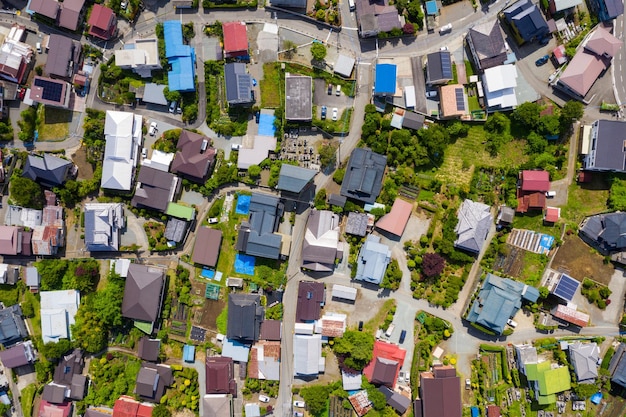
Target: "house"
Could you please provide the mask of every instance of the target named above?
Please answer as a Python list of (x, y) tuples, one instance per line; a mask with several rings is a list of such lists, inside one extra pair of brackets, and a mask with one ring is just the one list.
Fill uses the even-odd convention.
[(61, 290), (57, 291), (44, 291), (40, 292), (41, 305), (40, 306), (42, 334), (43, 343), (57, 342), (61, 339), (72, 339), (71, 329), (75, 322), (75, 318), (80, 302), (80, 293), (76, 290)]
[(339, 250), (339, 216), (331, 211), (325, 210), (312, 210), (309, 214), (301, 253), (302, 267), (309, 270), (316, 271), (330, 272), (334, 270), (335, 261), (341, 258)]
[(259, 339), (269, 341), (280, 341), (282, 338), (282, 322), (278, 320), (264, 320), (261, 324), (260, 334)]
[[(612, 382), (626, 388), (626, 344), (622, 342), (619, 344), (615, 350), (615, 352), (610, 361), (609, 367), (609, 371), (611, 378)], [(2, 354), (4, 352), (0, 352), (0, 359)]]
[[(85, 396), (87, 385), (87, 378), (82, 374), (85, 363), (82, 350), (76, 349), (69, 354), (62, 357), (56, 367), (54, 373), (52, 387), (50, 389), (55, 397), (56, 401), (49, 399), (46, 400), (55, 403), (63, 402), (65, 398), (76, 400), (82, 400)], [(62, 389), (56, 388), (61, 387)]]
[(73, 31), (77, 31), (82, 15), (82, 9), (84, 5), (84, 0), (67, 0), (59, 3), (57, 0), (32, 0), (29, 4), (29, 10), (34, 13), (41, 15), (49, 19), (54, 20), (57, 26)]
[(377, 389), (385, 396), (387, 404), (388, 405), (395, 410), (398, 414), (403, 415), (409, 408), (411, 404), (411, 400), (409, 397), (405, 396), (400, 393), (396, 392), (385, 386), (381, 386)]
[(603, 22), (611, 21), (620, 15), (624, 13), (624, 3), (620, 0), (592, 0), (589, 4), (594, 13), (598, 16), (599, 20)]
[(584, 169), (588, 171), (597, 171), (626, 172), (626, 150), (623, 143), (626, 139), (626, 122), (615, 120), (597, 120), (591, 125), (589, 147), (584, 158)]
[(80, 43), (68, 37), (56, 34), (49, 35), (47, 60), (44, 71), (48, 76), (55, 78), (60, 78), (66, 81), (70, 81), (72, 76), (74, 75), (75, 67), (80, 62), (82, 51), (82, 47)]
[(587, 217), (582, 222), (579, 229), (579, 234), (582, 239), (599, 250), (602, 254), (606, 255), (613, 252), (622, 251), (626, 246), (626, 213), (619, 212), (614, 213), (600, 214)]
[(117, 19), (115, 13), (109, 8), (100, 4), (94, 4), (88, 21), (88, 35), (98, 38), (105, 41), (111, 39), (117, 31)]
[(129, 112), (107, 111), (106, 115), (104, 132), (106, 142), (103, 160), (101, 187), (110, 190), (120, 192), (127, 192), (131, 191), (134, 180), (139, 151), (139, 146), (142, 142), (142, 135), (143, 119), (141, 115), (135, 115)]
[(283, 191), (283, 194), (287, 194), (296, 197), (303, 194), (311, 188), (312, 188), (311, 193), (314, 194), (315, 190), (313, 180), (318, 171), (288, 164), (282, 164), (280, 170), (278, 183), (276, 187), (279, 190)]
[(325, 303), (326, 292), (324, 284), (320, 282), (306, 281), (300, 281), (298, 285), (298, 299), (296, 311), (296, 322), (312, 322), (319, 319), (321, 314), (321, 310)]
[(0, 263), (0, 284), (15, 285), (19, 280), (21, 267), (18, 265), (11, 265), (4, 263)]
[(207, 356), (205, 360), (206, 378), (206, 393), (202, 394), (230, 394), (236, 397), (237, 395), (237, 387), (234, 372), (234, 364), (231, 358), (216, 356)]
[(529, 364), (535, 364), (539, 362), (537, 349), (533, 345), (527, 344), (523, 344), (519, 345), (514, 345), (516, 353), (516, 359), (517, 367), (522, 374), (526, 375), (526, 366)]
[(21, 307), (17, 304), (0, 309), (0, 342), (4, 347), (8, 347), (28, 337), (28, 331), (22, 313)]
[(140, 359), (151, 362), (157, 362), (159, 356), (161, 343), (160, 339), (152, 339), (148, 337), (144, 336), (139, 340), (138, 345), (138, 351), (137, 353)]
[(185, 238), (187, 234), (189, 226), (189, 222), (181, 219), (175, 218), (169, 218), (163, 236), (170, 242), (181, 243)]
[(446, 84), (453, 79), (452, 64), (452, 60), (451, 53), (447, 51), (438, 51), (427, 55), (427, 63), (426, 67), (427, 81), (426, 79), (428, 85), (437, 85)]
[(182, 183), (178, 177), (170, 173), (166, 172), (150, 167), (142, 166), (138, 175), (135, 193), (131, 201), (132, 207), (154, 210), (161, 212), (165, 212), (170, 202), (174, 201), (180, 193)]
[(254, 101), (252, 95), (252, 79), (251, 75), (247, 73), (246, 64), (241, 62), (233, 62), (224, 64), (224, 74), (226, 90), (226, 99), (229, 106), (250, 104)]
[[(169, 104), (168, 100), (165, 97), (165, 91), (166, 85), (153, 83), (146, 83), (144, 86), (135, 88), (131, 86), (135, 95), (135, 99), (139, 99), (146, 104), (153, 104), (159, 106), (163, 106), (162, 109)], [(154, 162), (155, 151), (154, 149), (149, 163)], [(173, 153), (169, 153), (158, 151), (163, 155), (173, 155)], [(142, 164), (144, 164), (148, 161), (145, 157)], [(148, 77), (147, 72), (145, 77)], [(169, 169), (169, 163), (167, 170)]]
[(445, 119), (452, 118), (460, 118), (470, 113), (464, 86), (460, 84), (453, 84), (439, 87), (439, 95), (441, 112), (440, 117)]
[(566, 93), (575, 99), (583, 101), (598, 78), (608, 69), (611, 64), (612, 59), (620, 49), (622, 42), (613, 35), (603, 26), (599, 25), (583, 45), (579, 48), (569, 64), (561, 74), (557, 82), (554, 87)]
[(368, 223), (369, 219), (367, 213), (351, 212), (348, 215), (345, 229), (345, 233), (363, 237), (367, 235), (368, 229)]
[(310, 334), (312, 335), (294, 333), (293, 338), (293, 371), (295, 377), (305, 377), (317, 376), (320, 372), (324, 372), (325, 368), (325, 358), (322, 354), (322, 338), (320, 334)]
[(4, 350), (0, 351), (0, 360), (5, 368), (13, 369), (33, 363), (36, 359), (35, 355), (35, 351), (31, 341), (27, 341)]
[(69, 104), (69, 99), (71, 88), (70, 84), (66, 81), (53, 79), (40, 76), (35, 76), (31, 85), (29, 98), (34, 102), (48, 106), (64, 108), (68, 108)]
[(589, 324), (590, 320), (590, 316), (577, 310), (575, 306), (573, 306), (558, 304), (551, 312), (554, 317), (572, 325), (580, 327), (585, 327)]
[(38, 417), (71, 417), (72, 413), (73, 406), (71, 402), (65, 402), (58, 404), (53, 404), (49, 402), (42, 399), (39, 403)]
[(230, 293), (228, 300), (228, 311), (227, 338), (231, 340), (235, 340), (246, 343), (250, 343), (258, 340), (259, 338), (261, 324), (264, 318), (264, 308), (261, 304), (260, 296), (257, 294)]
[(351, 77), (356, 61), (353, 57), (343, 54), (339, 54), (333, 68), (334, 73), (341, 75), (342, 77), (349, 78)]
[(147, 329), (146, 333), (150, 334), (156, 321), (159, 317), (164, 291), (164, 275), (161, 269), (145, 265), (135, 264), (131, 264), (128, 271), (122, 304), (122, 316), (134, 320), (137, 326), (141, 322), (141, 329)]
[(482, 78), (482, 83), (488, 112), (505, 111), (514, 109), (518, 105), (516, 93), (517, 83), (517, 68), (512, 64), (507, 64), (488, 68), (484, 72)]
[(204, 183), (215, 161), (216, 151), (211, 145), (211, 140), (205, 136), (197, 133), (186, 130), (182, 130), (177, 143), (177, 151), (171, 166), (171, 172), (176, 174), (193, 182)]
[(247, 367), (248, 373), (248, 378), (276, 381), (280, 381), (280, 362), (281, 356), (280, 341), (260, 341), (253, 345), (251, 349), (250, 360)]
[(490, 211), (490, 207), (485, 204), (467, 199), (460, 206), (457, 216), (459, 220), (455, 228), (457, 238), (453, 245), (458, 249), (477, 254), (481, 251), (493, 222), (493, 218)]
[(168, 86), (170, 91), (191, 92), (195, 91), (195, 74), (196, 62), (195, 49), (183, 43), (182, 24), (179, 20), (170, 20), (164, 22), (163, 26), (165, 42), (165, 55), (171, 68), (168, 72)]
[(425, 120), (425, 116), (422, 114), (416, 113), (412, 111), (405, 111), (404, 116), (402, 120), (402, 128), (417, 130), (421, 129), (424, 125)]
[(122, 203), (87, 203), (84, 210), (85, 228), (85, 243), (87, 250), (91, 252), (102, 251), (118, 251), (120, 243), (120, 235), (121, 231), (125, 226), (125, 219), (123, 205)]
[(329, 338), (342, 337), (346, 329), (347, 316), (345, 314), (337, 313), (326, 313), (316, 321), (315, 326), (315, 332), (321, 334), (325, 338)]
[(39, 210), (11, 205), (9, 203), (5, 219), (6, 225), (15, 226), (19, 226), (29, 228), (34, 228), (42, 224), (43, 210)]
[(16, 255), (22, 252), (23, 230), (22, 228), (14, 226), (4, 226), (0, 225), (0, 255)]
[(35, 155), (28, 155), (26, 162), (23, 169), (23, 176), (41, 184), (43, 186), (52, 188), (63, 184), (66, 180), (70, 171), (74, 166), (71, 161), (53, 155), (45, 152), (43, 156)]
[(520, 0), (502, 10), (504, 17), (512, 30), (517, 42), (521, 44), (532, 41), (548, 34), (549, 30), (548, 26), (539, 8), (529, 0)]
[(396, 91), (397, 66), (395, 64), (387, 63), (377, 63), (375, 67), (375, 72), (374, 95), (377, 96), (394, 96)]
[(170, 386), (173, 381), (173, 375), (172, 370), (168, 365), (143, 363), (137, 375), (135, 390), (135, 392), (141, 400), (159, 403), (166, 390), (166, 387)]
[(378, 154), (367, 148), (355, 148), (351, 155), (345, 173), (340, 192), (341, 195), (362, 202), (373, 204), (380, 193), (382, 186), (382, 180), (386, 167), (387, 159), (385, 155)]
[(222, 23), (222, 27), (224, 48), (224, 58), (247, 58), (249, 54), (248, 49), (247, 27), (245, 22), (238, 21), (232, 22)]
[(539, 405), (555, 404), (556, 400), (556, 394), (571, 389), (571, 384), (570, 373), (568, 367), (564, 366), (553, 365), (550, 361), (545, 361), (534, 364), (527, 364), (525, 373), (530, 387), (534, 390), (536, 399)]
[(541, 170), (522, 170), (519, 174), (517, 193), (518, 205), (516, 211), (522, 213), (534, 210), (543, 210), (545, 206), (546, 197), (545, 193), (550, 190), (549, 172)]
[(505, 41), (499, 24), (497, 18), (492, 20), (476, 25), (469, 29), (466, 39), (470, 52), (477, 69), (481, 71), (501, 65), (507, 60), (507, 50)]
[(198, 229), (192, 257), (192, 262), (213, 268), (216, 267), (220, 251), (222, 239), (222, 231), (218, 229), (214, 229), (204, 226)]
[(512, 223), (515, 215), (515, 211), (512, 207), (504, 206), (500, 206), (497, 217), (496, 222), (497, 225), (503, 227), (510, 226)]
[(39, 290), (40, 282), (41, 280), (40, 275), (36, 267), (27, 267), (25, 270), (25, 279), (26, 285), (32, 293), (37, 293)]
[[(137, 38), (130, 42), (126, 43), (122, 49), (115, 50), (115, 64), (121, 68), (126, 69), (130, 69), (135, 73), (139, 75), (143, 78), (148, 78), (152, 77), (152, 71), (161, 70), (162, 68), (158, 50), (158, 38)], [(154, 102), (154, 100), (150, 100), (150, 90), (156, 87), (150, 87), (146, 84), (142, 100), (145, 102)]]
[(403, 365), (406, 355), (406, 350), (401, 348), (395, 344), (380, 340), (376, 340), (374, 343), (372, 361), (363, 369), (363, 373), (372, 384), (379, 385), (383, 385), (393, 389), (396, 383), (399, 372)]
[(289, 121), (310, 121), (312, 118), (312, 77), (287, 73), (285, 76), (285, 119)]
[(553, 15), (556, 13), (563, 12), (567, 14), (573, 13), (575, 7), (582, 4), (582, 0), (549, 0), (549, 9), (551, 14)]
[(539, 297), (539, 293), (537, 289), (517, 281), (506, 278), (502, 278), (489, 273), (486, 278), (480, 290), (467, 315), (467, 320), (472, 323), (475, 323), (497, 334), (502, 334), (509, 319), (514, 317), (521, 307), (523, 301), (531, 303), (536, 302)]
[(344, 208), (347, 198), (338, 194), (330, 194), (328, 198), (328, 202), (330, 205), (339, 207)]
[(355, 302), (357, 295), (357, 289), (353, 287), (349, 287), (337, 284), (332, 286), (331, 298), (345, 300)]
[(431, 416), (446, 417), (461, 417), (462, 413), (461, 394), (461, 383), (460, 379), (456, 374), (456, 370), (453, 366), (447, 365), (434, 365), (431, 371), (421, 372), (420, 377), (419, 398), (414, 401), (414, 415), (427, 417)]
[(550, 293), (567, 303), (571, 303), (581, 283), (567, 274), (548, 269), (547, 273), (549, 281), (546, 285)]
[(252, 193), (249, 209), (250, 214), (249, 221), (242, 223), (239, 228), (236, 246), (236, 250), (254, 256), (258, 256), (271, 259), (277, 259), (281, 258), (282, 238), (277, 232), (279, 223), (284, 211), (284, 206), (277, 197), (268, 194)]
[(0, 77), (15, 83), (22, 83), (28, 72), (29, 65), (34, 57), (33, 47), (28, 44), (23, 42), (26, 36), (26, 27), (14, 23), (5, 38), (0, 48)]
[[(112, 411), (112, 415), (116, 417), (151, 417), (154, 405), (147, 403), (141, 403), (129, 396), (123, 395), (118, 399), (116, 400)], [(111, 413), (108, 413), (109, 417)], [(103, 416), (95, 416), (99, 417)]]
[(357, 260), (357, 270), (355, 279), (379, 285), (383, 279), (388, 265), (391, 261), (391, 251), (389, 247), (381, 242), (381, 237), (370, 234), (366, 239), (360, 250)]
[(552, 225), (557, 222), (560, 218), (560, 210), (562, 210), (558, 207), (546, 207), (546, 209), (544, 215), (543, 220), (545, 224), (552, 224)]
[(343, 370), (342, 371), (342, 386), (345, 391), (356, 391), (362, 388), (362, 373), (353, 373)]
[(401, 237), (405, 229), (411, 215), (413, 208), (413, 204), (399, 198), (396, 198), (390, 212), (383, 216), (376, 224), (376, 228), (389, 233), (394, 236)]
[(246, 341), (244, 342), (232, 339), (225, 338), (222, 344), (222, 357), (232, 358), (236, 362), (243, 363), (247, 363), (249, 359), (250, 349), (250, 343), (252, 342)]
[(361, 37), (371, 37), (376, 36), (381, 32), (390, 32), (393, 28), (401, 29), (401, 23), (397, 8), (386, 1), (364, 0), (355, 0), (357, 22), (359, 27), (359, 33)]
[[(149, 160), (147, 157), (142, 159), (142, 166), (148, 166), (161, 171), (168, 172), (170, 171), (170, 166), (176, 155), (172, 152), (164, 152), (156, 149), (152, 149)], [(164, 101), (166, 104), (167, 102), (165, 99)]]
[(581, 343), (580, 341), (576, 341), (569, 344), (568, 350), (571, 364), (573, 365), (576, 378), (579, 383), (594, 383), (598, 375), (598, 365), (600, 358), (600, 350), (596, 342), (586, 343)]
[(203, 417), (233, 417), (233, 412), (232, 399), (230, 396), (223, 394), (217, 394), (213, 395), (205, 395), (202, 397), (203, 407)]
[(372, 408), (372, 403), (369, 399), (367, 390), (360, 390), (353, 394), (348, 397), (348, 401), (349, 401), (358, 417), (362, 417), (368, 413)]

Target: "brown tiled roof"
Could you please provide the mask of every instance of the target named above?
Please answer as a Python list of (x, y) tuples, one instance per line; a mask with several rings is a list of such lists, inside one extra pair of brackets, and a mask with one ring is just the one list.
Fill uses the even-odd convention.
[(458, 417), (462, 415), (461, 395), (460, 378), (456, 376), (456, 372), (453, 367), (435, 366), (432, 372), (423, 372), (420, 376), (420, 396), (422, 400), (423, 416), (454, 417)]
[[(177, 145), (177, 151), (174, 159), (172, 163), (171, 171), (189, 178), (200, 182), (204, 180), (215, 158), (216, 150), (211, 145), (210, 139), (203, 135), (185, 130), (183, 130), (180, 135)], [(203, 141), (207, 141), (206, 149), (202, 152)]]
[(344, 335), (344, 330), (345, 322), (341, 320), (323, 319), (321, 322), (321, 332), (322, 336), (331, 337), (340, 337)]
[(260, 339), (262, 340), (277, 341), (281, 341), (282, 326), (282, 322), (278, 320), (266, 320), (261, 323), (260, 335)]
[(234, 367), (232, 358), (222, 357), (207, 357), (205, 362), (206, 370), (206, 394), (229, 394), (236, 395), (236, 384), (234, 378)]
[(215, 267), (217, 264), (219, 254), (222, 240), (222, 230), (214, 229), (207, 227), (200, 227), (197, 233), (196, 239), (192, 256), (192, 262), (211, 267)]
[(321, 305), (324, 301), (324, 284), (320, 282), (304, 281), (300, 281), (298, 289), (298, 299), (296, 315), (296, 322), (302, 322), (320, 319)]

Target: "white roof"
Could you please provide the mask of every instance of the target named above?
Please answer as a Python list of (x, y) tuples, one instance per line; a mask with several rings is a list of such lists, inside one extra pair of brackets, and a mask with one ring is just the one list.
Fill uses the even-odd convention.
[(342, 370), (342, 379), (343, 389), (346, 391), (352, 391), (361, 389), (362, 381), (362, 373), (350, 374)]
[(139, 49), (122, 49), (115, 51), (115, 64), (120, 67), (130, 67), (134, 68), (140, 65), (145, 65), (146, 59), (146, 55), (144, 51)]
[(295, 323), (294, 328), (294, 333), (298, 334), (311, 335), (314, 333), (314, 324), (312, 323)]
[(415, 87), (411, 85), (412, 86), (408, 86), (404, 87), (405, 107), (408, 108), (415, 108), (416, 104), (416, 102)]
[(496, 107), (507, 108), (517, 106), (517, 99), (515, 91), (517, 84), (517, 72), (515, 66), (511, 64), (507, 64), (487, 69), (484, 73), (483, 78), (483, 85), (488, 107)]
[(340, 298), (350, 300), (355, 300), (357, 296), (357, 289), (355, 288), (345, 286), (336, 284), (332, 288), (332, 294), (331, 292), (332, 297)]
[(119, 259), (112, 259), (111, 262), (111, 270), (112, 270), (121, 277), (126, 278), (131, 263), (130, 259), (121, 258)]
[(55, 342), (63, 338), (71, 338), (71, 326), (75, 323), (74, 319), (80, 303), (80, 293), (76, 290), (63, 290), (59, 291), (44, 291), (40, 293), (41, 301), (41, 314), (42, 336), (44, 343)]
[(174, 158), (175, 154), (173, 153), (169, 153), (154, 149), (150, 159), (144, 159), (142, 164), (161, 171), (169, 172), (169, 168)]
[(106, 141), (101, 184), (101, 188), (130, 191), (132, 187), (134, 168), (136, 164), (138, 147), (141, 137), (142, 122), (143, 122), (142, 116), (127, 112), (111, 111), (107, 111), (106, 115), (104, 132)]
[(240, 149), (238, 155), (238, 160), (237, 164), (239, 169), (247, 169), (252, 165), (258, 165), (269, 156), (269, 152), (275, 150), (276, 146), (276, 138), (272, 136), (256, 135), (254, 141), (254, 145), (252, 149)]
[(574, 7), (582, 3), (582, 0), (554, 0), (555, 7), (555, 11), (558, 12)]
[(321, 334), (307, 335), (294, 334), (294, 375), (317, 375), (323, 367), (322, 347)]

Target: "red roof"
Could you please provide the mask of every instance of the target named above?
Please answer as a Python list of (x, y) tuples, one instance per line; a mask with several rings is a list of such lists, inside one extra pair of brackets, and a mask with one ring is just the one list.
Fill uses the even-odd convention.
[(500, 407), (499, 407), (495, 405), (490, 405), (488, 406), (487, 407), (487, 417), (500, 417)]
[(109, 8), (98, 4), (94, 4), (88, 21), (89, 29), (89, 35), (91, 35), (106, 40), (110, 39), (116, 27), (116, 20), (114, 12)]
[(396, 198), (390, 212), (384, 216), (377, 222), (376, 227), (392, 234), (401, 237), (411, 214), (413, 208), (412, 204), (403, 200)]
[(590, 171), (581, 171), (578, 175), (578, 182), (581, 183), (586, 183), (591, 182), (593, 177), (593, 173)]
[(406, 354), (406, 350), (401, 348), (395, 344), (379, 340), (374, 343), (372, 361), (364, 368), (363, 373), (369, 381), (371, 381), (376, 363), (379, 358), (390, 360), (398, 362), (396, 373), (394, 380), (395, 382), (397, 379), (397, 375), (403, 364)]
[(141, 403), (128, 396), (122, 396), (114, 403), (113, 413), (112, 417), (152, 417), (153, 406), (147, 404)]
[(589, 315), (568, 307), (564, 305), (558, 305), (558, 307), (554, 310), (552, 314), (556, 317), (578, 326), (583, 327), (587, 326), (589, 322)]
[(545, 214), (544, 221), (552, 223), (554, 223), (558, 221), (560, 217), (560, 208), (554, 207), (547, 207)]
[(247, 30), (245, 22), (229, 22), (221, 24), (223, 28), (224, 48), (224, 53), (228, 56), (248, 55), (248, 47)]
[(518, 206), (516, 211), (520, 213), (524, 213), (530, 210), (540, 210), (544, 208), (546, 199), (544, 192), (536, 192), (534, 193), (528, 194), (518, 198)]
[(549, 173), (546, 171), (524, 170), (521, 174), (521, 190), (526, 192), (531, 191), (537, 191), (546, 192), (550, 190), (550, 186)]
[(38, 417), (68, 417), (72, 408), (72, 404), (69, 402), (58, 404), (52, 404), (44, 400), (40, 400), (39, 408)]

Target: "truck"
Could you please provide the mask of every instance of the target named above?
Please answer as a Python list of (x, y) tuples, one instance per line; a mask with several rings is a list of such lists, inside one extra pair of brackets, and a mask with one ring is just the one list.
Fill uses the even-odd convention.
[(386, 336), (389, 337), (392, 335), (395, 328), (395, 326), (392, 322), (392, 324), (390, 324), (385, 333)]

